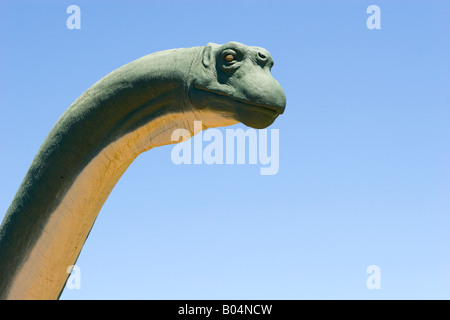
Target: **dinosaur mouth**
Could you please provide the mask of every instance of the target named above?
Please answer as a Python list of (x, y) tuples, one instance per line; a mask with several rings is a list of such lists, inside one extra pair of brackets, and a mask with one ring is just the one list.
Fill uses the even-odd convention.
[(276, 117), (284, 112), (284, 106), (277, 106), (259, 103), (257, 102), (251, 101), (233, 96), (227, 93), (197, 85), (195, 82), (192, 87), (207, 94), (210, 94), (216, 96), (220, 96), (223, 100), (224, 96), (229, 102), (233, 102), (240, 107), (249, 108), (252, 110), (256, 111), (256, 110), (264, 112), (273, 117)]

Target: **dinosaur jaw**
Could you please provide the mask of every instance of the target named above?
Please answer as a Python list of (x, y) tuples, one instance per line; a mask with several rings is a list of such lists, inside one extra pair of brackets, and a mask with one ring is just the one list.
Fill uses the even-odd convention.
[(257, 129), (262, 129), (267, 127), (274, 122), (277, 117), (284, 112), (284, 106), (272, 105), (259, 103), (236, 97), (220, 91), (200, 86), (194, 83), (190, 90), (189, 94), (190, 102), (199, 110), (208, 109), (232, 118), (250, 127)]

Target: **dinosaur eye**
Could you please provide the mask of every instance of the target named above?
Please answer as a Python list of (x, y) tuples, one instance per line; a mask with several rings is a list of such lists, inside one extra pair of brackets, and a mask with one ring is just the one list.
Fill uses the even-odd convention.
[(224, 56), (224, 60), (227, 62), (231, 62), (235, 60), (235, 56), (233, 54), (229, 53)]
[(233, 49), (229, 48), (227, 48), (221, 52), (221, 55), (222, 63), (219, 64), (219, 67), (226, 73), (232, 73), (239, 68), (242, 57), (242, 55), (237, 51)]

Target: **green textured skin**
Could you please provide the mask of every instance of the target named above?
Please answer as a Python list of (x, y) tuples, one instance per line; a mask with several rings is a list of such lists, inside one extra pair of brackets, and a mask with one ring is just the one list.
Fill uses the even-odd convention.
[[(7, 298), (8, 289), (14, 280), (15, 274), (35, 244), (51, 214), (84, 167), (107, 145), (131, 131), (165, 114), (208, 109), (234, 119), (254, 128), (266, 128), (284, 111), (286, 100), (284, 93), (277, 81), (271, 76), (272, 58), (265, 49), (247, 46), (233, 41), (224, 45), (210, 44), (203, 47), (167, 50), (142, 57), (114, 71), (96, 83), (79, 97), (66, 111), (57, 122), (41, 146), (13, 200), (0, 227), (0, 298)], [(231, 53), (235, 59), (229, 63), (225, 57)]]

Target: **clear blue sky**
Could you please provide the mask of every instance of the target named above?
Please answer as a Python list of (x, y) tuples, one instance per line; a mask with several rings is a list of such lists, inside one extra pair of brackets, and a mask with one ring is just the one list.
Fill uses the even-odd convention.
[[(224, 43), (232, 40), (269, 49), (276, 63), (271, 72), (284, 88), (287, 98), (287, 111), (270, 127), (280, 130), (280, 167), (277, 176), (260, 176), (259, 165), (174, 165), (170, 157), (172, 146), (161, 147), (140, 155), (119, 182), (101, 211), (77, 263), (81, 271), (81, 290), (64, 290), (62, 299), (433, 299), (450, 299), (450, 37), (449, 2), (445, 1), (132, 1), (56, 1), (0, 1), (0, 219), (4, 215), (38, 148), (58, 118), (77, 97), (99, 79), (124, 64), (149, 53), (171, 48), (200, 46), (209, 42)], [(72, 4), (81, 7), (81, 30), (70, 30), (66, 27), (67, 7)], [(381, 30), (368, 30), (366, 8), (374, 3), (381, 8)], [(381, 270), (381, 289), (369, 290), (366, 285), (368, 265), (378, 265)]]

